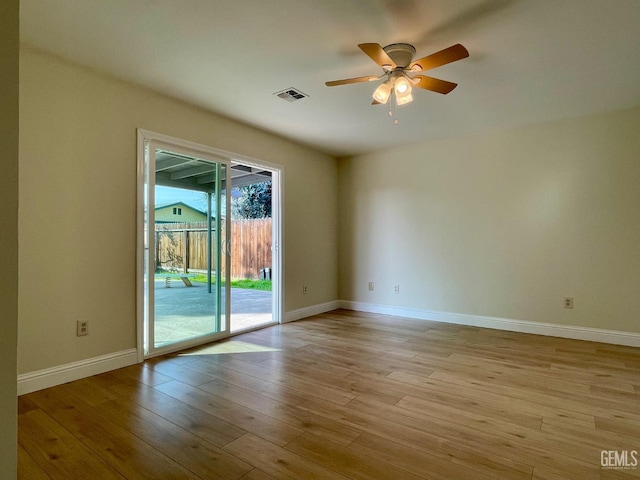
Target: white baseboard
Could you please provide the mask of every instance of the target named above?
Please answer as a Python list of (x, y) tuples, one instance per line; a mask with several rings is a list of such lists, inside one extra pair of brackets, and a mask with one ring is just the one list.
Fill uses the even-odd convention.
[[(640, 347), (640, 334), (636, 333), (575, 326), (562, 325), (466, 314), (434, 311), (342, 300), (338, 300), (290, 311), (285, 313), (283, 324), (340, 308), (357, 311), (384, 314), (423, 320), (542, 335), (637, 347)], [(19, 375), (17, 385), (18, 395), (25, 394), (138, 363), (137, 349), (130, 349), (29, 373)]]
[(61, 384), (124, 367), (132, 365), (138, 362), (137, 353), (137, 349), (130, 349), (63, 365), (50, 368), (29, 373), (18, 375), (17, 383), (18, 395), (22, 395)]
[(283, 319), (282, 323), (287, 323), (311, 316), (320, 314), (328, 312), (336, 309), (341, 308), (341, 302), (336, 300), (336, 301), (327, 302), (325, 303), (286, 312)]
[(349, 301), (339, 301), (340, 308), (371, 313), (385, 314), (403, 317), (486, 328), (574, 339), (637, 347), (640, 347), (640, 334), (636, 333), (576, 326), (563, 325), (484, 316), (425, 310)]

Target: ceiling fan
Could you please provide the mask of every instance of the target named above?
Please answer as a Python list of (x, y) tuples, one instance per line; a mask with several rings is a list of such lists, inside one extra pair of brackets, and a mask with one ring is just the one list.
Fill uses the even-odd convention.
[(470, 56), (464, 45), (457, 44), (416, 60), (412, 60), (416, 52), (414, 46), (404, 43), (395, 43), (382, 47), (376, 43), (364, 43), (357, 46), (385, 71), (381, 76), (366, 76), (325, 82), (327, 86), (333, 86), (381, 80), (386, 77), (386, 80), (377, 87), (373, 94), (373, 105), (387, 103), (391, 95), (395, 94), (397, 106), (412, 102), (412, 88), (416, 87), (444, 94), (451, 92), (458, 85), (455, 83), (415, 73), (425, 71), (445, 65)]

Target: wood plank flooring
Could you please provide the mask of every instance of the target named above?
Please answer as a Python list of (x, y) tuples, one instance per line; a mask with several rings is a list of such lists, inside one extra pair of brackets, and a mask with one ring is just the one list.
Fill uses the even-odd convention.
[(409, 480), (432, 479), (582, 480), (640, 478), (640, 468), (605, 469), (600, 466), (602, 450), (640, 451), (640, 349), (338, 310), (297, 322), (245, 334), (225, 341), (19, 397), (19, 479), (223, 479), (227, 480), (320, 479), (378, 479)]

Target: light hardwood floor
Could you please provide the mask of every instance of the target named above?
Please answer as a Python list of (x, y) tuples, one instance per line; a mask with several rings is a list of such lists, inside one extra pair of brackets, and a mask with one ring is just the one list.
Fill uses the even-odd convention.
[(601, 469), (601, 450), (640, 451), (640, 349), (437, 323), (339, 310), (298, 322), (252, 332), (206, 348), (166, 357), (19, 397), (19, 477), (33, 479), (296, 479), (400, 479), (610, 479), (640, 478), (640, 468), (621, 470)]

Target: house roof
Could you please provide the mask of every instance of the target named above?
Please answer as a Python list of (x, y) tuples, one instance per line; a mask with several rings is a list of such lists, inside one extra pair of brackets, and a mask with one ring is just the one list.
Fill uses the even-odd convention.
[(205, 216), (207, 215), (206, 212), (200, 210), (194, 207), (183, 202), (175, 202), (171, 203), (159, 204), (155, 206), (155, 211), (156, 211), (167, 208), (178, 207), (178, 206), (190, 209)]
[[(163, 93), (337, 156), (388, 148), (438, 138), (477, 134), (506, 128), (640, 105), (640, 2), (636, 0), (427, 0), (274, 0), (212, 1), (206, 0), (154, 2), (153, 7), (142, 1), (111, 2), (102, 0), (64, 1), (21, 0), (21, 39), (23, 43)], [(357, 48), (357, 44), (367, 42), (386, 44), (401, 42), (413, 43), (420, 57), (457, 43), (465, 45), (471, 57), (434, 70), (427, 74), (460, 84), (448, 96), (420, 90), (414, 93), (414, 101), (393, 113), (400, 123), (396, 128), (383, 107), (370, 105), (374, 84), (364, 83), (326, 88), (326, 80), (381, 74), (382, 70)], [(290, 103), (274, 94), (294, 86), (310, 97)]]

